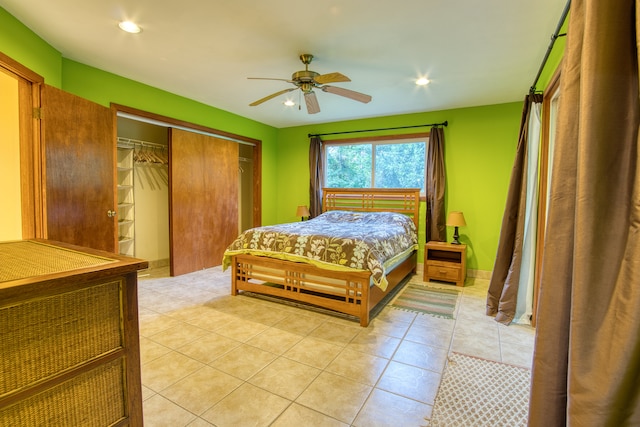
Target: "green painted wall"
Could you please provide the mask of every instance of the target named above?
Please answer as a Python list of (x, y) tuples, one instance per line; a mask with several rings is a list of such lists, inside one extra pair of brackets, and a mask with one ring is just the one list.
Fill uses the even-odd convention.
[[(279, 207), (277, 221), (284, 222), (296, 220), (295, 209), (298, 204), (307, 204), (309, 199), (308, 134), (416, 125), (448, 121), (449, 125), (445, 129), (445, 162), (447, 185), (445, 204), (447, 212), (460, 209), (464, 214), (468, 226), (460, 229), (461, 241), (468, 244), (468, 269), (492, 270), (515, 150), (517, 145), (522, 102), (506, 104), (386, 117), (280, 129), (278, 137), (278, 152), (277, 203)], [(421, 245), (420, 260), (423, 256), (424, 230), (424, 220), (418, 233)], [(358, 133), (356, 136), (369, 136), (396, 133), (400, 131)], [(428, 130), (428, 128), (404, 129), (401, 133), (413, 133)], [(453, 233), (453, 229), (448, 229), (449, 241)], [(345, 134), (326, 138), (344, 138)], [(421, 218), (425, 218), (423, 204)]]
[(0, 7), (0, 51), (45, 78), (47, 84), (59, 88), (61, 84), (61, 69), (62, 55), (44, 40), (39, 37), (4, 9)]

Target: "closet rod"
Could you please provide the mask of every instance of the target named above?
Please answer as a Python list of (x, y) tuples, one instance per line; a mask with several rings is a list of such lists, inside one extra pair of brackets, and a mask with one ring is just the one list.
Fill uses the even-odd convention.
[(406, 126), (385, 128), (371, 129), (360, 130), (348, 131), (337, 132), (316, 134), (308, 134), (308, 137), (331, 135), (344, 134), (365, 132), (401, 129), (423, 127), (448, 126), (448, 121), (443, 121), (445, 122), (440, 123)]
[(122, 137), (117, 137), (117, 141), (119, 145), (120, 143), (124, 144), (133, 145), (135, 146), (138, 145), (142, 147), (159, 148), (166, 149), (167, 145), (163, 144), (155, 143), (139, 140)]
[(530, 88), (530, 93), (535, 93), (537, 84), (543, 70), (554, 46), (556, 39), (563, 36), (566, 36), (566, 34), (560, 34), (560, 30), (565, 21), (569, 11), (570, 7), (571, 0), (568, 0), (565, 6), (561, 16), (554, 32), (552, 36), (551, 35), (551, 40), (536, 76), (532, 85)]

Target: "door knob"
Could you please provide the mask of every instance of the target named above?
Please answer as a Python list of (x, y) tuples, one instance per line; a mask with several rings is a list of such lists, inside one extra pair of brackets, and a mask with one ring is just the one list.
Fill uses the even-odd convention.
[(117, 214), (117, 212), (113, 210), (108, 210), (107, 212), (107, 216), (111, 218), (116, 216)]

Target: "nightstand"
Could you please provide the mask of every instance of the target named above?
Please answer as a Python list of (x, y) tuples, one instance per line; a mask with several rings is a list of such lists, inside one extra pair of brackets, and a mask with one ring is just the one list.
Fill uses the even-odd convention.
[(463, 286), (466, 278), (466, 244), (452, 244), (444, 242), (438, 242), (432, 241), (425, 244), (424, 259), (424, 271), (423, 280), (428, 281), (431, 279), (449, 282), (455, 282), (457, 286)]

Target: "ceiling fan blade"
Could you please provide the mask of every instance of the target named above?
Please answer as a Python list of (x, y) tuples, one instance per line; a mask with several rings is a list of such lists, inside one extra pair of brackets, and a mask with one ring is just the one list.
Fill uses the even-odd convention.
[(331, 86), (323, 86), (321, 89), (325, 92), (327, 92), (349, 98), (363, 103), (367, 103), (371, 101), (372, 97), (368, 95), (362, 93), (339, 87)]
[(309, 114), (314, 114), (320, 112), (320, 109), (315, 92), (312, 91), (304, 94), (305, 102), (306, 102), (307, 110)]
[(285, 89), (267, 96), (256, 101), (248, 105), (252, 106), (256, 106), (262, 103), (278, 96), (285, 93), (298, 89), (299, 88), (295, 87), (293, 88)]
[(339, 82), (350, 82), (351, 80), (346, 76), (337, 72), (333, 72), (335, 73), (330, 73), (316, 76), (314, 79), (318, 84), (323, 84)]

